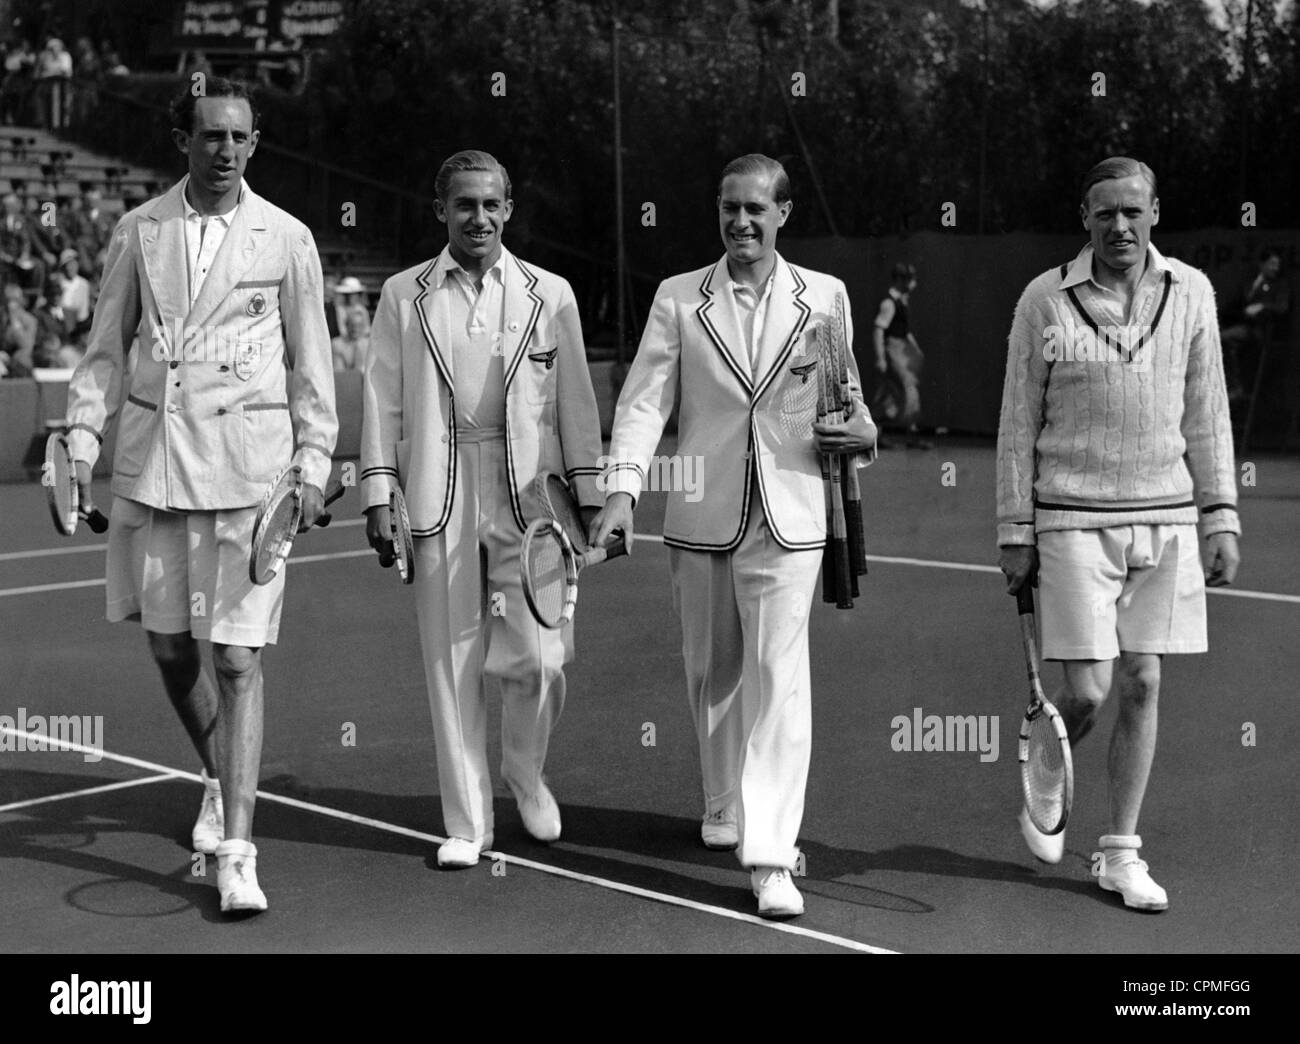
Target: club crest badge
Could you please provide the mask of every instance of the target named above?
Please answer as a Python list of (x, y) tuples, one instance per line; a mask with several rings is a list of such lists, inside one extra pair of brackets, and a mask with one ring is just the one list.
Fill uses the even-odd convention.
[(558, 351), (558, 345), (551, 348), (529, 353), (529, 359), (534, 362), (543, 364), (548, 371), (553, 368)]
[(260, 317), (267, 311), (267, 302), (265, 296), (260, 292), (256, 292), (249, 302), (246, 309), (248, 314), (253, 317)]
[(240, 342), (236, 344), (234, 360), (234, 371), (239, 380), (248, 381), (257, 370), (260, 361), (262, 346), (260, 342)]
[(790, 372), (794, 375), (799, 377), (802, 384), (807, 384), (813, 371), (816, 369), (819, 360), (815, 358), (810, 362), (804, 363), (800, 365), (794, 365), (790, 367)]

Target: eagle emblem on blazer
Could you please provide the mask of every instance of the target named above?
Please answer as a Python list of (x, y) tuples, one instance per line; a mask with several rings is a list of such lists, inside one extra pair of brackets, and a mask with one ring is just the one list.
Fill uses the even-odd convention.
[(813, 371), (817, 366), (820, 359), (814, 358), (811, 362), (795, 365), (790, 367), (790, 372), (800, 378), (802, 384), (807, 384)]
[(558, 345), (545, 349), (529, 353), (528, 357), (532, 362), (544, 364), (545, 368), (549, 370), (553, 368), (558, 351)]
[(234, 372), (241, 381), (248, 381), (256, 371), (260, 360), (262, 347), (260, 342), (246, 342), (237, 342), (235, 349), (234, 362)]

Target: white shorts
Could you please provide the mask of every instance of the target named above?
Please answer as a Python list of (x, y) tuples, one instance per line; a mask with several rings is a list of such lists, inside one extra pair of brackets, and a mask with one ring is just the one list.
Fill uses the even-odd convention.
[(277, 641), (284, 586), (284, 569), (266, 586), (253, 585), (248, 572), (249, 551), (256, 507), (219, 511), (168, 512), (118, 497), (113, 502), (107, 552), (107, 617), (109, 621), (138, 620), (149, 631), (168, 634), (191, 633), (195, 638), (223, 644), (257, 648)]
[(1058, 660), (1111, 660), (1121, 651), (1154, 654), (1204, 652), (1208, 649), (1204, 579), (1195, 524), (1173, 525), (1126, 525), (1100, 529), (1051, 531), (1038, 534), (1039, 574), (1039, 613), (1043, 659)]

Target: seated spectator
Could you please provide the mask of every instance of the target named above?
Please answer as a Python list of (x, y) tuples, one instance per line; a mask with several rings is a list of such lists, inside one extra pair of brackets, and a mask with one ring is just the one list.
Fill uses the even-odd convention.
[(11, 43), (5, 51), (3, 74), (3, 80), (0, 84), (0, 122), (6, 125), (23, 124), (27, 119), (27, 106), (31, 90), (36, 56), (26, 40), (21, 39)]
[(347, 310), (343, 317), (344, 334), (333, 338), (331, 344), (335, 371), (363, 371), (368, 356), (370, 340), (369, 331), (370, 324), (369, 317), (364, 308), (358, 305)]
[(80, 260), (76, 249), (67, 249), (59, 256), (59, 266), (62, 277), (62, 288), (61, 305), (75, 323), (73, 333), (80, 333), (89, 328), (92, 310), (91, 303), (91, 290), (89, 282), (79, 274)]
[(1255, 372), (1259, 364), (1262, 345), (1275, 324), (1286, 317), (1290, 309), (1290, 288), (1282, 272), (1282, 256), (1276, 248), (1266, 248), (1260, 255), (1258, 273), (1244, 288), (1233, 312), (1235, 321), (1222, 327), (1221, 334), (1225, 373), (1230, 400), (1236, 402), (1248, 398), (1254, 386)]
[(37, 332), (37, 323), (35, 318), (25, 307), (24, 295), (21, 287), (13, 283), (7, 283), (3, 291), (3, 312), (0, 316), (0, 362), (5, 364), (7, 377), (30, 377), (33, 366)]
[(16, 193), (8, 192), (0, 202), (3, 212), (0, 216), (0, 283), (16, 283), (25, 289), (35, 290), (44, 282), (45, 267), (36, 250), (32, 235), (30, 219), (23, 213), (22, 203)]
[(64, 287), (63, 277), (54, 272), (48, 278), (32, 312), (37, 322), (37, 338), (33, 363), (37, 367), (54, 367), (60, 365), (58, 361), (59, 354), (65, 345), (71, 344), (75, 338), (76, 319), (62, 302)]
[(101, 271), (116, 220), (102, 208), (102, 194), (98, 189), (88, 188), (83, 192), (78, 206), (65, 216), (64, 222), (68, 236), (79, 253), (81, 271), (93, 275)]

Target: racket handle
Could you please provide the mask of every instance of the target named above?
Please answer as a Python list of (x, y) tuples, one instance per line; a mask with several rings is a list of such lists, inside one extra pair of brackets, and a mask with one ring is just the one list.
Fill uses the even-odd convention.
[[(323, 506), (326, 507), (338, 500), (345, 493), (346, 487), (336, 482), (327, 492), (324, 497)], [(324, 528), (329, 526), (332, 519), (331, 513), (327, 512), (322, 512), (315, 521), (314, 525)]]
[(108, 518), (97, 508), (85, 516), (85, 520), (92, 531), (98, 534), (107, 531), (109, 524)]
[(620, 532), (614, 532), (604, 546), (593, 548), (579, 555), (579, 569), (604, 562), (609, 559), (627, 555), (627, 550), (624, 535)]
[(1028, 576), (1016, 593), (1017, 604), (1017, 608), (1020, 615), (1030, 615), (1034, 613), (1034, 602), (1032, 584)]

